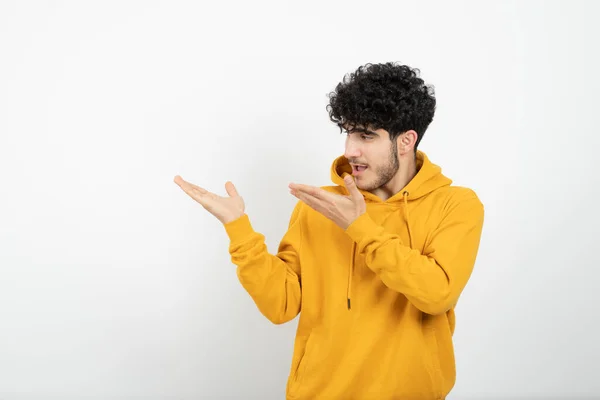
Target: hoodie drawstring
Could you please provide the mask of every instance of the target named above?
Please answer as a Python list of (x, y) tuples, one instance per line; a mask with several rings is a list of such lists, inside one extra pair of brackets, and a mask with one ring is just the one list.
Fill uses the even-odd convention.
[(352, 250), (351, 259), (349, 270), (348, 284), (347, 291), (347, 307), (349, 311), (351, 308), (351, 298), (352, 280), (355, 261), (356, 243), (357, 242), (353, 242)]
[(404, 210), (409, 237), (409, 245), (412, 249), (412, 235), (409, 217), (408, 204), (408, 198), (409, 192), (404, 190), (403, 194), (404, 206), (405, 204)]
[[(348, 281), (347, 292), (347, 307), (349, 311), (351, 308), (351, 298), (352, 284), (352, 280), (354, 269), (356, 250), (356, 244), (354, 241), (352, 248), (351, 259), (349, 269)], [(409, 245), (412, 249), (412, 234), (409, 215), (408, 204), (408, 200), (409, 192), (404, 190), (403, 194), (404, 208), (404, 212), (408, 231), (409, 237)]]

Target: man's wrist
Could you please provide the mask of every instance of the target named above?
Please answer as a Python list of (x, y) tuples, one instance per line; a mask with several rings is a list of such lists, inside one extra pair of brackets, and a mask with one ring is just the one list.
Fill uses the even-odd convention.
[(243, 216), (245, 215), (243, 214), (239, 214), (241, 215), (236, 215), (227, 217), (222, 219), (221, 222), (225, 225), (229, 224), (237, 220)]

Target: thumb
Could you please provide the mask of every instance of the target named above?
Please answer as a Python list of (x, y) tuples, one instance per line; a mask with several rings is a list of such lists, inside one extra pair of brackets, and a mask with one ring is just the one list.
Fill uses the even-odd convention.
[(235, 187), (232, 182), (228, 181), (225, 185), (226, 190), (229, 196), (232, 197), (239, 196), (239, 195)]
[(362, 195), (358, 189), (354, 180), (351, 175), (347, 175), (344, 179), (344, 181), (345, 185), (349, 192), (352, 198), (356, 199), (358, 197), (357, 196), (362, 198)]

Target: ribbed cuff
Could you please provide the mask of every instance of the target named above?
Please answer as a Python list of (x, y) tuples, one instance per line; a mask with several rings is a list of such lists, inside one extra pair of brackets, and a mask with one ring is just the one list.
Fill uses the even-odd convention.
[(233, 242), (237, 242), (242, 241), (246, 238), (254, 233), (254, 230), (247, 214), (243, 214), (240, 218), (223, 225), (229, 238)]

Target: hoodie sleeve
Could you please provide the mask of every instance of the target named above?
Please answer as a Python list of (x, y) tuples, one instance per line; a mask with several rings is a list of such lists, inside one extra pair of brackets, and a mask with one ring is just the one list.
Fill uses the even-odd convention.
[(289, 321), (296, 317), (300, 311), (301, 301), (300, 270), (299, 252), (301, 244), (302, 235), (299, 216), (300, 212), (299, 202), (294, 208), (287, 231), (281, 241), (276, 256), (268, 253), (264, 235), (255, 232), (247, 214), (230, 223), (223, 225), (230, 240), (229, 252), (233, 263), (237, 265), (237, 276), (242, 285), (252, 298), (260, 311), (267, 319), (276, 324), (281, 324)]
[(346, 232), (357, 243), (358, 249), (365, 257), (366, 265), (379, 276), (385, 285), (394, 290), (404, 294), (415, 307), (428, 314), (440, 314), (446, 312), (455, 305), (473, 270), (480, 242), (484, 217), (484, 207), (476, 196), (456, 202), (446, 214), (436, 229), (431, 233), (422, 253), (418, 250), (412, 249), (401, 240), (398, 234), (390, 233), (373, 221), (367, 213), (363, 214), (348, 227)]

